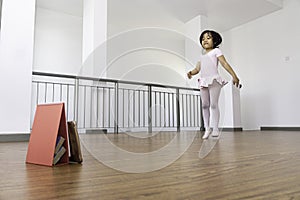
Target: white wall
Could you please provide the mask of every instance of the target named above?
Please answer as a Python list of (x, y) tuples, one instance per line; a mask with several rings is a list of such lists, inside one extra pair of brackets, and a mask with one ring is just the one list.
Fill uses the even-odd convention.
[(125, 7), (120, 6), (121, 0), (108, 1), (108, 40), (107, 44), (108, 62), (107, 76), (111, 78), (138, 81), (157, 83), (171, 85), (185, 85), (184, 40), (185, 42), (184, 31), (184, 24), (172, 16), (167, 14), (161, 7), (153, 2), (138, 1), (134, 1), (134, 5)]
[(143, 28), (129, 31), (121, 34), (108, 41), (108, 66), (107, 70), (109, 78), (146, 82), (156, 83), (170, 85), (180, 85), (185, 84), (184, 41), (184, 35), (174, 31), (160, 28)]
[(38, 71), (55, 73), (68, 74), (73, 74), (77, 75), (81, 67), (82, 59), (82, 18), (80, 17), (70, 15), (55, 11), (42, 8), (37, 8), (36, 16), (35, 35), (34, 62), (33, 70)]
[(1, 32), (0, 47), (0, 91), (1, 95), (0, 102), (0, 134), (23, 133), (30, 133), (30, 124), (31, 78), (33, 59), (34, 28), (35, 8), (35, 0), (10, 0), (3, 2), (2, 7)]
[(87, 0), (83, 2), (83, 40), (82, 61), (83, 65), (80, 71), (79, 75), (86, 76), (91, 76), (105, 78), (106, 76), (106, 50), (107, 28), (107, 0), (100, 0), (102, 1), (94, 0)]
[(223, 51), (241, 79), (243, 86), (241, 93), (241, 101), (242, 123), (244, 129), (258, 129), (262, 126), (283, 127), (300, 127), (300, 121), (299, 114), (300, 112), (300, 106), (299, 102), (300, 94), (298, 90), (300, 83), (299, 75), (300, 71), (300, 56), (299, 51), (300, 41), (299, 37), (300, 33), (299, 19), (300, 2), (297, 0), (285, 0), (283, 9), (274, 13), (251, 22), (224, 33)]

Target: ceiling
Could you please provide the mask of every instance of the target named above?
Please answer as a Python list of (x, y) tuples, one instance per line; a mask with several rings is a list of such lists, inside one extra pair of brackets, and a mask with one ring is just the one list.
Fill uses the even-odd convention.
[[(142, 6), (146, 9), (153, 9), (153, 17), (160, 18), (165, 17), (162, 15), (171, 15), (184, 23), (199, 15), (206, 16), (208, 23), (219, 29), (217, 30), (223, 31), (227, 30), (276, 11), (282, 8), (283, 0), (109, 0), (109, 5), (118, 10), (124, 10), (143, 9)], [(37, 6), (43, 8), (49, 9), (68, 14), (78, 16), (82, 16), (83, 4), (83, 0), (37, 0)], [(133, 16), (127, 15), (121, 17), (127, 18), (127, 20), (136, 20), (137, 16), (133, 14)], [(158, 7), (165, 12), (156, 12)], [(142, 20), (142, 17), (137, 17)], [(119, 17), (115, 18), (119, 20)]]
[(278, 1), (270, 0), (155, 0), (158, 2), (168, 10), (175, 16), (182, 21), (186, 22), (195, 17), (199, 15), (206, 16), (209, 24), (216, 27), (220, 30), (227, 30), (263, 16), (278, 10), (282, 8), (282, 0)]
[(83, 5), (83, 1), (85, 0), (37, 0), (37, 7), (48, 9), (60, 12), (71, 15), (78, 16), (82, 17)]

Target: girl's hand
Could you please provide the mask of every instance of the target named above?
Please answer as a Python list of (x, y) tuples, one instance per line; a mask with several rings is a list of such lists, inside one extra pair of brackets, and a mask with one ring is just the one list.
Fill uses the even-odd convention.
[(239, 83), (239, 79), (237, 77), (233, 77), (233, 83), (235, 86), (239, 88), (240, 87)]
[(187, 74), (187, 76), (190, 80), (192, 77), (191, 71), (190, 70)]

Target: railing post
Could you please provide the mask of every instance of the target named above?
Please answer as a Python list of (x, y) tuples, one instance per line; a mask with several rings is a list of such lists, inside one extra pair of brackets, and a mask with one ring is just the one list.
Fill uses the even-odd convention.
[(148, 88), (148, 133), (152, 133), (152, 86), (149, 85)]
[(200, 97), (200, 107), (201, 121), (200, 131), (205, 131), (204, 124), (203, 115), (202, 108), (202, 104), (201, 95)]
[(118, 134), (118, 119), (119, 107), (118, 109), (119, 101), (119, 84), (117, 81), (115, 84), (115, 100), (114, 98), (115, 103), (115, 107), (114, 122), (114, 133)]
[(75, 78), (75, 82), (74, 95), (74, 120), (77, 124), (77, 126), (79, 126), (78, 123), (78, 104), (79, 98), (78, 100), (79, 96), (79, 79), (77, 78)]
[(177, 132), (180, 132), (180, 105), (179, 96), (180, 98), (179, 93), (179, 88), (177, 88), (176, 91), (176, 103), (177, 117)]

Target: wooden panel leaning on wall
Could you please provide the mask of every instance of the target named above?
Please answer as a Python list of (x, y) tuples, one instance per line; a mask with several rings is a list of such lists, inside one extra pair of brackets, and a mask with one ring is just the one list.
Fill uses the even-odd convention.
[(70, 154), (71, 154), (69, 158), (69, 162), (71, 162), (82, 163), (83, 159), (81, 151), (79, 135), (78, 134), (76, 123), (75, 121), (69, 121), (67, 122), (68, 126), (69, 139), (70, 147)]

